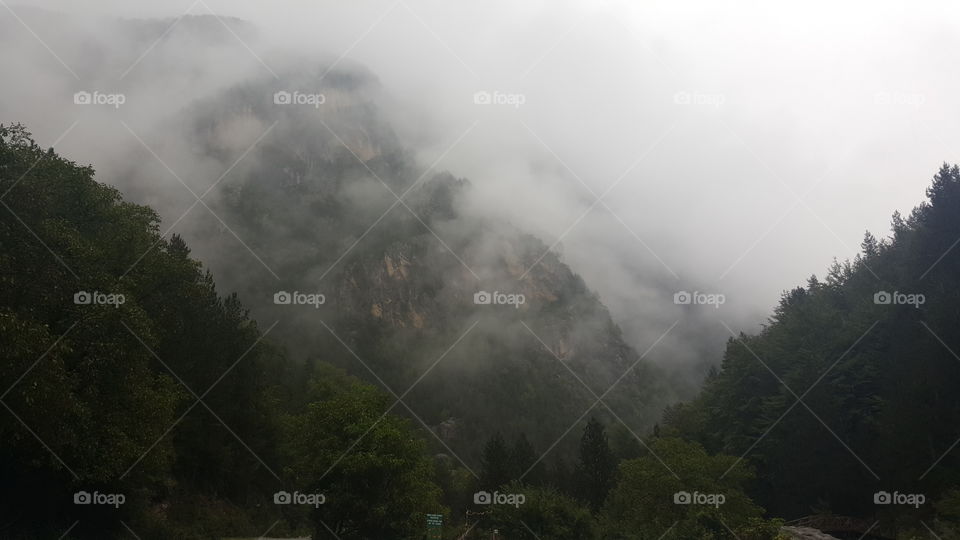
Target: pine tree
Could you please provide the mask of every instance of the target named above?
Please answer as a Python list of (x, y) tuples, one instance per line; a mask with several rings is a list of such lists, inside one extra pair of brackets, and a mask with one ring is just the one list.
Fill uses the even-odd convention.
[(587, 424), (580, 442), (580, 449), (577, 473), (579, 496), (583, 498), (595, 512), (600, 509), (608, 493), (614, 484), (617, 462), (609, 446), (604, 426), (599, 421), (592, 417)]
[(485, 490), (493, 490), (511, 481), (514, 468), (511, 463), (511, 455), (502, 435), (497, 431), (484, 446), (481, 459), (480, 487)]
[(865, 259), (869, 260), (879, 255), (880, 249), (880, 245), (874, 235), (868, 231), (865, 231), (864, 239), (861, 244), (861, 248)]
[(518, 479), (527, 484), (534, 485), (542, 485), (545, 479), (545, 469), (542, 461), (538, 461), (539, 457), (532, 445), (527, 438), (525, 434), (522, 433), (516, 440), (511, 450), (511, 456), (510, 463), (513, 469), (512, 474), (513, 479)]

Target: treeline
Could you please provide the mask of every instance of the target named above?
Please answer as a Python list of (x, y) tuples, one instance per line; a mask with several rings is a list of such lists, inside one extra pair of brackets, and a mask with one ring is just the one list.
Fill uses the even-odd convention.
[[(617, 443), (623, 432), (613, 425), (609, 439), (606, 425), (593, 417), (583, 427), (577, 459), (568, 465), (560, 458), (548, 461), (551, 453), (533, 447), (522, 433), (511, 441), (497, 433), (483, 445), (481, 467), (475, 471), (458, 462), (457, 456), (435, 455), (432, 478), (440, 492), (444, 517), (443, 538), (488, 539), (494, 533), (505, 539), (599, 540), (604, 539), (632, 540), (670, 538), (703, 538), (751, 540), (780, 539), (782, 520), (766, 519), (764, 510), (749, 498), (745, 488), (755, 478), (752, 469), (732, 456), (709, 456), (700, 445), (676, 438), (651, 437), (642, 441), (631, 435), (632, 444)], [(326, 531), (317, 531), (317, 538), (327, 538)], [(424, 514), (416, 514), (422, 527)], [(345, 471), (347, 481), (354, 471)], [(421, 538), (401, 535), (397, 538)], [(355, 474), (353, 481), (363, 477)]]
[(486, 538), (494, 531), (509, 539), (599, 539), (720, 538), (754, 540), (778, 538), (781, 521), (764, 519), (764, 511), (746, 496), (745, 487), (754, 477), (751, 469), (731, 456), (710, 456), (696, 443), (653, 435), (643, 441), (631, 435), (627, 439), (621, 429), (612, 424), (609, 437), (607, 427), (596, 418), (590, 418), (581, 434), (577, 459), (569, 465), (558, 459), (548, 466), (522, 434), (510, 443), (498, 434), (484, 444), (482, 467), (470, 484), (477, 487), (472, 500), (449, 501), (454, 513), (462, 512), (465, 518), (457, 534), (467, 531), (474, 535), (467, 538)]
[(667, 410), (664, 432), (700, 443), (710, 452), (742, 456), (759, 472), (749, 492), (772, 513), (789, 518), (818, 514), (848, 515), (879, 522), (874, 532), (906, 538), (935, 531), (942, 538), (957, 538), (960, 513), (960, 452), (955, 448), (960, 434), (960, 250), (960, 169), (945, 164), (935, 175), (924, 202), (906, 218), (894, 214), (891, 238), (879, 240), (867, 232), (860, 254), (851, 262), (835, 263), (822, 281), (812, 276), (806, 286), (786, 292), (766, 327), (757, 335), (740, 335), (729, 340), (720, 370), (710, 375), (699, 398)]

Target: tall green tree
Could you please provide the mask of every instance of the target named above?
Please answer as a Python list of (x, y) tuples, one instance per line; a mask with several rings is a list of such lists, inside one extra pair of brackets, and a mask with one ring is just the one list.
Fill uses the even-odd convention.
[(521, 479), (525, 484), (532, 485), (541, 485), (545, 480), (545, 468), (542, 461), (533, 446), (529, 441), (524, 433), (521, 433), (514, 442), (510, 452), (510, 463), (513, 469), (511, 473), (512, 479)]
[(501, 433), (497, 432), (484, 445), (481, 458), (481, 470), (479, 482), (481, 489), (488, 490), (493, 490), (515, 479), (514, 473), (518, 469), (513, 464), (510, 450)]
[(581, 496), (594, 511), (598, 510), (602, 505), (608, 493), (614, 484), (617, 465), (616, 459), (610, 448), (604, 426), (596, 418), (591, 417), (586, 426), (580, 442), (579, 460), (577, 466), (578, 490)]
[(427, 513), (447, 513), (440, 503), (440, 492), (432, 479), (433, 467), (425, 452), (425, 442), (415, 434), (406, 420), (386, 413), (391, 405), (390, 397), (371, 386), (328, 370), (326, 378), (316, 382), (312, 401), (302, 413), (291, 415), (284, 425), (284, 491), (324, 495), (323, 505), (287, 509), (294, 514), (305, 514), (315, 538), (363, 539), (368, 538), (416, 538), (422, 531)]

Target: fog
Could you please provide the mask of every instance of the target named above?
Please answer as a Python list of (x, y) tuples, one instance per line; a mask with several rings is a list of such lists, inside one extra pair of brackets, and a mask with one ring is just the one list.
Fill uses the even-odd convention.
[[(512, 224), (541, 238), (596, 290), (631, 344), (643, 352), (678, 319), (682, 321), (666, 340), (658, 362), (678, 365), (717, 361), (728, 329), (756, 331), (783, 292), (824, 271), (833, 259), (853, 258), (866, 229), (887, 237), (890, 215), (917, 205), (939, 163), (960, 161), (957, 137), (949, 122), (960, 115), (960, 79), (954, 73), (960, 5), (943, 1), (914, 6), (873, 2), (805, 2), (791, 10), (761, 2), (490, 2), (463, 4), (446, 2), (171, 1), (162, 3), (93, 0), (86, 2), (35, 0), (28, 4), (2, 3), (0, 122), (24, 122), (40, 143), (82, 163), (93, 163), (104, 183), (136, 164), (143, 167), (135, 182), (117, 186), (132, 199), (156, 207), (174, 233), (191, 223), (175, 221), (194, 200), (181, 181), (214, 200), (230, 179), (216, 162), (196, 157), (187, 141), (172, 136), (146, 140), (146, 134), (165, 133), (174, 114), (244, 79), (270, 79), (296, 70), (366, 70), (379, 80), (375, 98), (401, 143), (424, 165), (469, 179), (474, 186), (464, 211)], [(271, 135), (269, 125), (239, 125), (220, 135), (220, 144), (244, 167), (256, 161), (255, 141)], [(182, 14), (220, 16), (227, 33), (196, 42), (177, 41)], [(125, 93), (123, 106), (76, 107), (71, 95), (78, 90)], [(725, 304), (698, 310), (673, 303), (677, 291), (723, 293)], [(133, 35), (113, 35), (115, 18), (165, 18), (136, 26)]]

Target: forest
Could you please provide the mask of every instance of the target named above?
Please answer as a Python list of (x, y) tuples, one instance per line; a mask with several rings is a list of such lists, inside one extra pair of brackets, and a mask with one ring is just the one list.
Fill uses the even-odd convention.
[[(310, 535), (314, 538), (425, 538), (428, 514), (441, 515), (443, 538), (552, 538), (557, 539), (782, 538), (784, 523), (811, 516), (846, 516), (872, 525), (862, 532), (876, 538), (957, 537), (960, 512), (960, 462), (954, 452), (960, 408), (957, 398), (960, 252), (960, 169), (945, 164), (935, 175), (924, 202), (906, 218), (895, 213), (889, 239), (866, 234), (860, 255), (785, 293), (759, 335), (735, 334), (696, 399), (668, 406), (652, 428), (638, 434), (621, 422), (612, 409), (591, 408), (575, 426), (570, 452), (555, 452), (495, 416), (485, 419), (496, 428), (476, 450), (477, 459), (464, 462), (390, 390), (325, 359), (325, 347), (297, 361), (264, 323), (253, 320), (236, 294), (223, 294), (180, 236), (162, 237), (154, 210), (125, 201), (117, 190), (95, 180), (94, 171), (40, 147), (22, 125), (0, 126), (0, 254), (2, 342), (0, 440), (1, 538), (211, 538)], [(543, 409), (522, 412), (529, 422), (554, 413)]]

